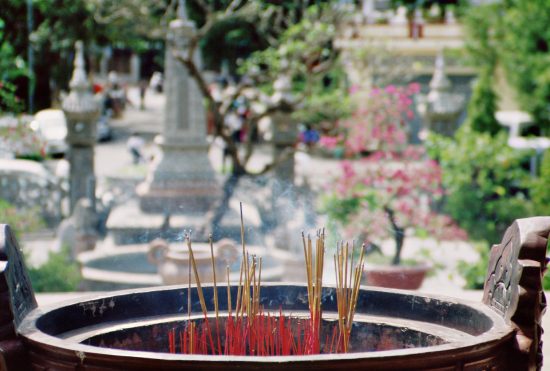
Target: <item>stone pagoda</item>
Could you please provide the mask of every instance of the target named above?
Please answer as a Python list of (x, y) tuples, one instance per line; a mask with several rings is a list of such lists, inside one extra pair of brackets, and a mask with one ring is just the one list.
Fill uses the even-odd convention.
[[(434, 73), (429, 85), (430, 89), (429, 93), (425, 97), (420, 97), (417, 106), (418, 111), (423, 119), (424, 123), (424, 131), (429, 130), (444, 135), (451, 136), (456, 130), (458, 125), (457, 120), (464, 106), (465, 98), (462, 94), (453, 92), (452, 84), (445, 72), (445, 60), (441, 51), (436, 58)], [(421, 136), (426, 135), (423, 132)]]
[(180, 2), (177, 19), (171, 22), (167, 42), (165, 61), (165, 83), (164, 87), (166, 96), (165, 117), (162, 133), (154, 139), (160, 148), (160, 153), (155, 159), (145, 181), (137, 187), (141, 211), (148, 213), (185, 214), (204, 213), (222, 193), (208, 157), (208, 144), (206, 138), (206, 114), (202, 95), (196, 83), (185, 66), (176, 59), (174, 53), (185, 53), (190, 39), (196, 32), (195, 26), (187, 17), (184, 3)]
[(94, 175), (94, 147), (96, 139), (97, 119), (100, 113), (100, 106), (93, 97), (84, 67), (83, 42), (77, 41), (75, 46), (76, 50), (73, 75), (70, 82), (70, 93), (63, 101), (62, 108), (67, 120), (68, 132), (66, 139), (69, 146), (68, 160), (70, 164), (69, 182), (70, 186), (70, 201), (71, 213), (79, 199), (88, 197), (95, 198)]

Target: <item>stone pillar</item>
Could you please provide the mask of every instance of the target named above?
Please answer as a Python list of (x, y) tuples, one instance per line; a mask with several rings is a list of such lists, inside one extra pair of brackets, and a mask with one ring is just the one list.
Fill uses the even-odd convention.
[[(291, 106), (294, 101), (291, 91), (291, 83), (290, 76), (282, 75), (275, 81), (274, 86), (275, 92), (272, 98), (272, 105), (280, 105), (284, 108), (271, 115), (273, 135), (272, 138), (274, 149), (274, 158), (278, 158), (283, 152), (296, 144), (297, 136), (298, 135), (296, 123), (292, 121), (291, 116), (292, 111)], [(275, 174), (277, 179), (289, 184), (293, 184), (294, 180), (294, 157), (291, 155), (284, 161), (275, 168)], [(289, 108), (285, 110), (285, 105)]]
[(371, 24), (375, 22), (375, 16), (374, 18), (375, 8), (374, 0), (362, 0), (361, 3), (362, 9), (362, 13), (364, 20), (367, 24)]
[(196, 31), (194, 25), (186, 16), (184, 4), (180, 4), (178, 19), (171, 22), (165, 57), (165, 93), (166, 97), (165, 118), (162, 133), (154, 140), (160, 147), (160, 154), (155, 159), (144, 183), (140, 184), (137, 189), (140, 200), (140, 206), (143, 212), (202, 213), (210, 208), (214, 201), (221, 196), (221, 191), (208, 157), (208, 144), (206, 140), (206, 118), (203, 97), (195, 81), (189, 74), (186, 67), (176, 60), (173, 51), (185, 51), (188, 41)]
[[(274, 168), (275, 182), (272, 189), (272, 210), (275, 217), (275, 229), (274, 233), (277, 237), (277, 241), (282, 244), (276, 246), (286, 249), (291, 245), (283, 246), (289, 242), (288, 235), (290, 235), (288, 222), (295, 216), (293, 210), (296, 204), (296, 196), (294, 186), (294, 156), (292, 152), (288, 157)], [(291, 107), (294, 101), (294, 98), (291, 92), (291, 81), (289, 75), (282, 75), (274, 82), (274, 88), (275, 92), (272, 98), (272, 105), (282, 107), (271, 115), (272, 127), (272, 138), (274, 159), (277, 159), (287, 151), (293, 152), (292, 147), (296, 144), (297, 136), (297, 129), (296, 124), (291, 118)]]
[(62, 107), (67, 120), (68, 132), (66, 140), (69, 146), (68, 158), (70, 165), (69, 183), (70, 187), (70, 208), (72, 212), (79, 198), (86, 198), (88, 194), (95, 191), (89, 189), (89, 177), (94, 177), (94, 147), (96, 139), (96, 122), (99, 115), (100, 109), (91, 92), (84, 68), (83, 43), (77, 40), (73, 74), (70, 83), (71, 91), (63, 102)]
[(131, 82), (135, 84), (136, 84), (140, 81), (141, 75), (140, 71), (141, 67), (141, 60), (138, 54), (132, 53), (131, 57), (130, 58), (130, 74)]
[(100, 74), (101, 78), (107, 81), (108, 74), (109, 70), (109, 59), (110, 61), (112, 55), (112, 51), (110, 47), (104, 47), (101, 55), (100, 66)]

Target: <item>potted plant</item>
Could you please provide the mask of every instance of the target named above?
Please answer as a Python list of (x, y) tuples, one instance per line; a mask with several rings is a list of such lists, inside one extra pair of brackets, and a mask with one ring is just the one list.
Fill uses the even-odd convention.
[(464, 238), (465, 234), (448, 216), (435, 213), (431, 207), (437, 199), (443, 195), (440, 166), (437, 162), (427, 158), (422, 147), (409, 146), (406, 142), (406, 120), (411, 118), (412, 94), (418, 91), (418, 85), (403, 88), (393, 87), (378, 89), (367, 96), (367, 107), (383, 107), (377, 110), (365, 111), (364, 115), (357, 115), (353, 126), (351, 122), (346, 123), (346, 136), (347, 150), (358, 154), (358, 161), (345, 160), (341, 162), (342, 175), (337, 179), (335, 188), (324, 197), (323, 207), (332, 223), (341, 229), (346, 238), (354, 238), (358, 236), (369, 245), (369, 250), (381, 252), (379, 240), (390, 237), (394, 242), (394, 252), (387, 267), (381, 268), (367, 267), (366, 275), (367, 283), (381, 286), (414, 289), (419, 287), (430, 265), (424, 264), (411, 268), (403, 265), (402, 252), (407, 231), (424, 231), (435, 237), (444, 238)]

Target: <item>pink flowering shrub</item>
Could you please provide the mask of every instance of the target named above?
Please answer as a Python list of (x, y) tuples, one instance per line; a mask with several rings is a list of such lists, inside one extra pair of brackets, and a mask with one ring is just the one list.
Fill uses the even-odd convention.
[(458, 238), (466, 238), (466, 234), (458, 227), (450, 217), (433, 213), (431, 205), (443, 195), (441, 168), (438, 163), (425, 157), (424, 148), (407, 145), (404, 115), (410, 118), (412, 100), (410, 95), (419, 90), (417, 86), (402, 88), (390, 86), (385, 89), (376, 90), (370, 94), (381, 99), (368, 100), (367, 108), (357, 110), (363, 113), (363, 119), (356, 118), (344, 123), (347, 129), (346, 150), (353, 154), (368, 151), (372, 153), (358, 161), (341, 161), (342, 174), (326, 198), (324, 208), (330, 217), (341, 225), (346, 237), (360, 236), (366, 240), (391, 237), (395, 240), (395, 252), (392, 264), (399, 264), (406, 229), (424, 230), (434, 237), (447, 239)]
[(343, 145), (344, 141), (343, 135), (339, 135), (337, 136), (321, 136), (318, 143), (320, 146), (330, 150), (332, 150), (338, 146), (339, 145)]
[(337, 129), (341, 134), (336, 137), (328, 137), (319, 144), (331, 150), (338, 144), (344, 145), (348, 157), (368, 152), (380, 150), (394, 150), (402, 148), (407, 145), (407, 121), (415, 117), (412, 108), (414, 94), (418, 93), (421, 88), (418, 84), (414, 83), (404, 87), (398, 87), (391, 85), (384, 88), (374, 88), (365, 95), (355, 89), (350, 91), (358, 106), (350, 118), (337, 122)]

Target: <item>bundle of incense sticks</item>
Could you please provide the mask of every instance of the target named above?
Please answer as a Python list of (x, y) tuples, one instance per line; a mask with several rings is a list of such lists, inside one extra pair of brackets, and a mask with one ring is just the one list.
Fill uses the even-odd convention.
[(355, 310), (359, 292), (362, 273), (364, 268), (364, 245), (361, 249), (358, 263), (353, 267), (353, 253), (354, 247), (352, 244), (351, 255), (348, 243), (344, 244), (340, 243), (337, 247), (337, 252), (334, 257), (334, 261), (336, 276), (338, 318), (338, 322), (341, 344), (343, 352), (347, 352), (349, 347), (349, 340), (351, 332)]
[[(245, 243), (244, 227), (241, 203), (241, 233), (242, 253), (236, 301), (233, 307), (230, 286), (229, 267), (226, 266), (228, 315), (220, 316), (214, 250), (211, 235), (209, 239), (212, 263), (213, 278), (214, 324), (208, 312), (195, 260), (190, 235), (185, 235), (189, 256), (188, 317), (182, 330), (171, 329), (168, 334), (169, 353), (224, 355), (247, 355), (266, 356), (289, 355), (308, 355), (326, 353), (348, 352), (350, 346), (349, 342), (364, 264), (364, 246), (361, 247), (358, 262), (354, 265), (354, 245), (338, 243), (334, 259), (338, 316), (337, 322), (322, 322), (322, 296), (325, 247), (325, 230), (318, 230), (314, 242), (310, 236), (302, 235), (306, 274), (309, 311), (309, 318), (285, 315), (281, 308), (277, 313), (267, 312), (260, 306), (262, 258), (248, 255)], [(193, 275), (203, 317), (199, 320), (191, 318), (191, 279)], [(321, 347), (321, 332), (325, 333), (324, 343)]]

